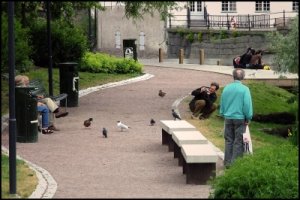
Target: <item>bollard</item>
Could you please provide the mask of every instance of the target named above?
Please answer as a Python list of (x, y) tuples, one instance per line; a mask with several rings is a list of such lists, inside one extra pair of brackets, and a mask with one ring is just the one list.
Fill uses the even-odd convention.
[(199, 56), (200, 60), (198, 61), (200, 61), (200, 65), (203, 65), (204, 63), (204, 49), (200, 49), (199, 52)]
[(184, 52), (184, 50), (182, 49), (180, 49), (179, 56), (179, 64), (183, 64)]
[(162, 48), (159, 48), (159, 63), (163, 62), (163, 55)]

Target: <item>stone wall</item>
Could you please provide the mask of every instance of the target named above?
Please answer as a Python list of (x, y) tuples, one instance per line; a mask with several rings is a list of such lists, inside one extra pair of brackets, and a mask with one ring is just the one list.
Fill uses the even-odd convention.
[[(242, 36), (237, 37), (233, 37), (229, 35), (227, 39), (218, 39), (218, 36), (211, 37), (211, 33), (207, 32), (202, 32), (202, 42), (197, 41), (197, 33), (195, 33), (194, 42), (189, 42), (185, 37), (181, 37), (178, 33), (169, 31), (168, 36), (168, 58), (178, 58), (179, 51), (180, 47), (184, 49), (184, 55), (186, 60), (187, 58), (189, 63), (199, 63), (199, 50), (202, 49), (204, 50), (204, 64), (215, 64), (219, 61), (221, 65), (232, 65), (233, 58), (244, 53), (249, 46), (257, 50), (259, 49), (268, 50), (268, 43), (267, 39), (263, 33), (258, 34), (252, 33), (245, 36), (245, 32)], [(266, 52), (263, 56), (263, 62), (273, 66), (273, 55)], [(209, 39), (210, 36), (212, 39)]]

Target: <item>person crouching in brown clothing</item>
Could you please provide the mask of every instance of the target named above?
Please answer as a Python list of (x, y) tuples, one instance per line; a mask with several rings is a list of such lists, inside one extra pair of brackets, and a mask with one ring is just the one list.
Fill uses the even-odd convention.
[(217, 98), (216, 92), (219, 88), (219, 84), (215, 82), (212, 82), (210, 86), (211, 87), (203, 86), (193, 91), (192, 91), (191, 95), (195, 96), (194, 97), (189, 104), (189, 107), (192, 112), (192, 118), (198, 118), (198, 116), (200, 120), (206, 119), (217, 109), (217, 105), (213, 102), (215, 102)]

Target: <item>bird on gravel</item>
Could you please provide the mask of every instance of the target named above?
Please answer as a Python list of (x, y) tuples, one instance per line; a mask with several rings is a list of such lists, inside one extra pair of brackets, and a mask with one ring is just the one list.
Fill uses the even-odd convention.
[(172, 115), (174, 118), (174, 120), (178, 119), (181, 120), (180, 116), (176, 113), (174, 109), (172, 109)]
[(156, 123), (154, 119), (152, 119), (150, 121), (150, 125), (152, 126), (156, 124), (154, 123)]
[(83, 124), (84, 124), (85, 127), (89, 127), (91, 125), (91, 121), (93, 121), (93, 118), (88, 118), (90, 119), (85, 120)]
[(159, 90), (159, 94), (157, 94), (161, 97), (164, 97), (166, 94), (166, 92), (164, 92), (161, 90)]
[(121, 131), (129, 129), (130, 127), (124, 124), (120, 121), (117, 121), (117, 125), (121, 130)]
[(107, 134), (108, 132), (106, 128), (103, 128), (102, 132), (103, 136), (103, 137), (107, 138)]

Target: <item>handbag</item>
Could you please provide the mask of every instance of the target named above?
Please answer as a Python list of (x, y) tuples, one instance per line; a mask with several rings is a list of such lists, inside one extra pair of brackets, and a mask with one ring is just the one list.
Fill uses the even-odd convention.
[(252, 154), (253, 153), (252, 144), (250, 132), (249, 127), (250, 126), (246, 125), (245, 133), (243, 133), (243, 139), (244, 153), (248, 154)]

